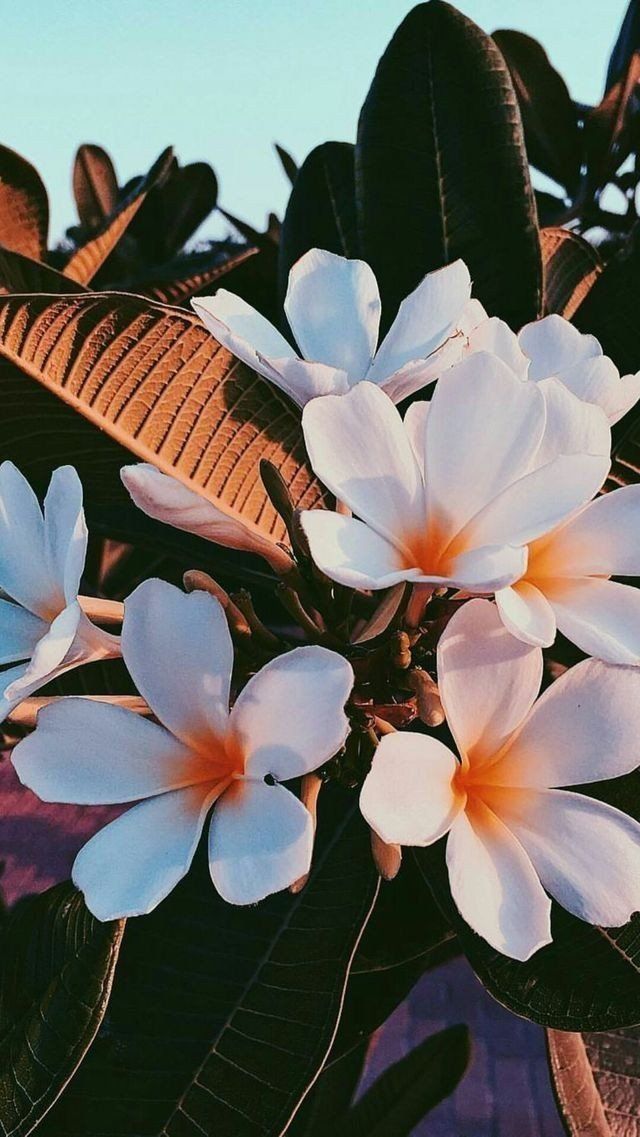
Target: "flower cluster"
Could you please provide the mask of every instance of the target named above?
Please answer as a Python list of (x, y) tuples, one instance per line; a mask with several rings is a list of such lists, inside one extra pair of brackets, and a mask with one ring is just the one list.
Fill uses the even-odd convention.
[[(158, 580), (146, 580), (124, 603), (121, 638), (102, 630), (100, 603), (77, 597), (87, 544), (78, 481), (71, 469), (56, 470), (42, 511), (24, 479), (7, 463), (0, 471), (2, 662), (19, 664), (3, 674), (5, 715), (57, 673), (99, 657), (121, 654), (141, 697), (143, 712), (80, 698), (60, 699), (40, 711), (36, 729), (16, 746), (12, 757), (20, 779), (46, 801), (134, 804), (84, 846), (72, 875), (100, 920), (149, 912), (187, 872), (208, 819), (208, 856), (213, 885), (231, 903), (248, 904), (306, 879), (312, 860), (315, 819), (295, 780), (344, 774), (352, 748), (360, 758), (348, 774), (377, 847), (426, 846), (447, 835), (446, 856), (452, 896), (464, 920), (497, 950), (521, 960), (551, 941), (551, 897), (582, 920), (617, 927), (640, 908), (640, 823), (609, 805), (570, 788), (629, 774), (640, 763), (640, 591), (611, 577), (640, 576), (640, 485), (597, 496), (609, 472), (612, 425), (640, 398), (640, 375), (622, 378), (596, 342), (556, 315), (514, 332), (472, 300), (469, 273), (460, 261), (429, 275), (405, 301), (379, 347), (380, 297), (369, 265), (312, 249), (291, 271), (285, 311), (300, 353), (256, 311), (224, 290), (193, 305), (218, 340), (303, 407), (302, 426), (310, 465), (336, 501), (336, 509), (312, 509), (295, 518), (290, 551), (272, 543), (149, 464), (124, 468), (122, 478), (135, 503), (152, 517), (223, 545), (261, 555), (279, 577), (299, 632), (277, 634), (248, 612), (263, 655), (233, 666), (241, 611), (215, 582), (189, 573), (189, 593)], [(541, 691), (544, 649), (552, 649), (559, 632), (587, 657)], [(431, 397), (397, 409), (430, 384)]]

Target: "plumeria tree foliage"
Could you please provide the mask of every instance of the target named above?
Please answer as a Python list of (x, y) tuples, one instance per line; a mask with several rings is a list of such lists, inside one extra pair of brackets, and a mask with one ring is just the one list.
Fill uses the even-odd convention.
[[(0, 691), (5, 742), (18, 777), (44, 801), (117, 805), (122, 812), (79, 851), (69, 882), (19, 904), (4, 923), (0, 948), (0, 1132), (7, 1137), (116, 1137), (317, 1137), (328, 1132), (400, 1137), (457, 1085), (469, 1057), (463, 1026), (432, 1037), (352, 1105), (369, 1038), (427, 969), (463, 951), (489, 992), (514, 1012), (548, 1027), (552, 1070), (568, 1125), (580, 1128), (584, 1099), (570, 1093), (567, 1067), (588, 1083), (590, 1116), (616, 1132), (597, 1073), (598, 1031), (616, 1032), (618, 1064), (640, 1021), (640, 648), (639, 281), (633, 209), (596, 250), (587, 239), (595, 219), (608, 221), (601, 192), (635, 148), (635, 4), (616, 44), (603, 106), (575, 113), (541, 49), (516, 33), (487, 34), (443, 0), (429, 0), (410, 11), (382, 56), (351, 143), (326, 141), (298, 167), (278, 149), (292, 188), (284, 221), (259, 234), (227, 213), (243, 241), (194, 251), (188, 241), (217, 203), (217, 179), (204, 162), (181, 167), (168, 150), (144, 176), (121, 188), (111, 159), (98, 145), (81, 146), (72, 173), (80, 223), (49, 253), (47, 193), (36, 171), (13, 151), (0, 150), (0, 591)], [(529, 160), (568, 191), (547, 227), (550, 202), (532, 187)]]

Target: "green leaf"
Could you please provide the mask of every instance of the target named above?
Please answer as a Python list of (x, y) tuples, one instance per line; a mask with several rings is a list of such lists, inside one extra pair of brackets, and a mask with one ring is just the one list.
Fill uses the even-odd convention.
[(279, 290), (282, 301), (286, 293), (289, 272), (293, 264), (310, 249), (318, 248), (347, 257), (356, 257), (358, 253), (355, 194), (354, 147), (351, 143), (327, 142), (313, 149), (301, 166), (290, 196), (282, 228), (279, 259)]
[(327, 1137), (327, 1133), (332, 1133), (334, 1126), (348, 1109), (353, 1098), (365, 1064), (368, 1042), (364, 1041), (337, 1060), (323, 1069), (318, 1079), (303, 1102), (286, 1133), (286, 1137)]
[(48, 292), (54, 294), (72, 294), (86, 291), (85, 287), (41, 261), (36, 260), (7, 248), (0, 247), (0, 295), (15, 293)]
[[(415, 850), (417, 862), (445, 915), (451, 922), (472, 967), (489, 992), (511, 1011), (542, 1025), (565, 1031), (606, 1031), (637, 1024), (640, 1020), (640, 915), (635, 915), (623, 928), (607, 929), (590, 925), (571, 915), (554, 902), (551, 919), (553, 942), (535, 953), (528, 962), (519, 962), (500, 954), (471, 930), (458, 913), (450, 892), (444, 854), (444, 841), (428, 848)], [(590, 796), (603, 800), (636, 817), (640, 811), (640, 772), (631, 775), (586, 787)]]
[(143, 259), (149, 264), (162, 264), (177, 253), (216, 207), (218, 190), (217, 178), (212, 168), (203, 161), (181, 166), (174, 160), (169, 166), (165, 177), (152, 185), (140, 210), (131, 224), (130, 233), (139, 244)]
[(0, 943), (0, 1134), (4, 1137), (25, 1137), (36, 1128), (79, 1066), (104, 1016), (125, 922), (100, 923), (90, 915), (79, 893), (69, 884), (63, 884), (21, 904), (3, 927)]
[(284, 173), (292, 185), (294, 184), (298, 173), (298, 165), (289, 152), (279, 144), (275, 143), (275, 149), (282, 166)]
[(608, 66), (606, 81), (606, 91), (610, 90), (627, 71), (632, 57), (636, 52), (640, 51), (640, 6), (636, 0), (630, 0), (618, 37), (612, 50)]
[(441, 949), (447, 950), (454, 939), (454, 933), (440, 911), (413, 858), (408, 854), (403, 860), (399, 873), (394, 880), (382, 884), (373, 911), (355, 957), (351, 976), (361, 973), (382, 971), (419, 958), (425, 959), (425, 968), (430, 965), (430, 958), (440, 954)]
[(211, 882), (205, 855), (198, 858), (188, 877), (152, 915), (128, 922), (106, 1021), (78, 1074), (39, 1133), (44, 1137), (93, 1137), (108, 1132), (111, 1137), (189, 1137), (213, 1132), (218, 1137), (278, 1137), (322, 1066), (336, 1030), (349, 966), (375, 897), (377, 880), (370, 856), (368, 833), (354, 796), (326, 786), (320, 797), (318, 841), (310, 883), (297, 895), (284, 892), (250, 908), (229, 906), (217, 896)]
[(610, 261), (574, 314), (573, 321), (580, 331), (593, 334), (600, 342), (605, 353), (611, 357), (622, 374), (634, 373), (640, 369), (640, 243), (637, 238), (619, 255)]
[(335, 1137), (410, 1137), (410, 1133), (425, 1115), (453, 1092), (466, 1070), (470, 1055), (469, 1033), (465, 1026), (456, 1025), (428, 1038), (403, 1058), (385, 1071), (332, 1131)]
[(581, 1034), (547, 1031), (547, 1040), (550, 1069), (559, 1110), (571, 1137), (637, 1137), (640, 1132), (640, 1030), (638, 1027), (614, 1032)]
[(506, 64), (492, 39), (444, 0), (431, 0), (414, 8), (400, 25), (381, 60), (360, 115), (356, 153), (356, 181), (362, 256), (372, 265), (381, 288), (385, 327), (390, 323), (401, 301), (428, 272), (461, 257), (469, 265), (475, 293), (492, 315), (500, 316), (516, 328), (540, 315), (541, 298), (541, 262), (535, 206), (517, 101)]
[(493, 33), (493, 38), (508, 66), (517, 96), (522, 117), (529, 160), (533, 165), (570, 191), (573, 196), (578, 189), (582, 159), (582, 148), (575, 105), (563, 79), (552, 65), (542, 45), (533, 38), (521, 32), (512, 30), (499, 30)]

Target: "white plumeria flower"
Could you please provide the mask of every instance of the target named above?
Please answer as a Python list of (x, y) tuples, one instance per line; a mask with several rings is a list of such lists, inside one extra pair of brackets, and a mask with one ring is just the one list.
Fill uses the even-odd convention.
[(553, 644), (558, 629), (584, 652), (610, 663), (640, 665), (640, 589), (611, 580), (610, 576), (640, 576), (640, 484), (615, 490), (594, 500), (562, 526), (530, 544), (527, 568), (520, 580), (496, 593), (498, 608), (505, 626), (516, 636), (526, 642), (543, 647)]
[(523, 961), (551, 940), (549, 895), (581, 920), (604, 926), (622, 926), (640, 906), (640, 824), (622, 812), (585, 795), (560, 788), (626, 775), (638, 765), (638, 736), (640, 729), (640, 673), (635, 669), (614, 667), (589, 659), (565, 673), (535, 702), (542, 675), (542, 652), (512, 638), (500, 624), (494, 604), (474, 599), (452, 618), (438, 645), (438, 678), (441, 697), (461, 759), (435, 738), (415, 733), (396, 733), (382, 738), (361, 793), (361, 809), (367, 821), (385, 842), (427, 847), (448, 832), (446, 855), (452, 896), (464, 920), (499, 952)]
[(120, 655), (120, 639), (94, 626), (82, 610), (78, 601), (78, 592), (86, 555), (87, 533), (82, 504), (82, 487), (76, 471), (70, 466), (60, 467), (53, 473), (42, 509), (28, 482), (12, 463), (7, 461), (0, 468), (0, 665), (15, 664), (0, 673), (0, 722), (24, 699), (63, 672), (84, 663)]
[(481, 352), (449, 369), (439, 380), (431, 403), (413, 403), (403, 422), (388, 395), (370, 383), (361, 383), (347, 395), (313, 400), (303, 411), (303, 426), (308, 454), (316, 475), (355, 514), (354, 518), (322, 510), (304, 511), (302, 521), (314, 560), (329, 577), (351, 588), (382, 589), (404, 580), (491, 594), (525, 575), (528, 542), (552, 530), (593, 496), (609, 471), (609, 428), (603, 413), (573, 397), (552, 379), (548, 383), (555, 396), (546, 397), (538, 384), (521, 382), (501, 360)]
[(309, 811), (279, 782), (309, 773), (331, 758), (344, 743), (349, 729), (344, 709), (353, 681), (353, 671), (345, 659), (320, 646), (298, 648), (270, 662), (248, 682), (229, 713), (233, 649), (223, 609), (216, 599), (203, 592), (186, 593), (158, 579), (142, 583), (124, 604), (123, 655), (134, 682), (160, 722), (149, 721), (128, 710), (83, 699), (63, 699), (40, 712), (36, 731), (14, 749), (13, 759), (19, 778), (44, 800), (84, 804), (139, 802), (89, 840), (76, 858), (72, 876), (93, 913), (100, 921), (150, 912), (189, 870), (208, 812), (215, 803), (209, 830), (209, 862), (212, 879), (221, 897), (234, 904), (250, 904), (288, 886), (310, 870), (314, 826)]
[(376, 279), (368, 264), (314, 248), (302, 256), (290, 271), (284, 310), (301, 354), (296, 353), (281, 333), (263, 316), (238, 296), (220, 288), (213, 297), (193, 299), (192, 305), (211, 333), (233, 354), (284, 391), (300, 406), (320, 395), (343, 394), (365, 378), (381, 386), (396, 403), (437, 378), (443, 370), (461, 358), (465, 343), (458, 330), (469, 300), (471, 283), (467, 266), (460, 260), (428, 274), (402, 304), (386, 337), (378, 348), (381, 303)]
[(466, 310), (462, 328), (468, 339), (467, 352), (489, 351), (499, 356), (522, 378), (539, 382), (555, 376), (578, 398), (601, 407), (612, 426), (640, 400), (640, 372), (622, 377), (612, 360), (603, 354), (601, 346), (594, 336), (580, 333), (570, 322), (556, 313), (524, 326), (517, 337), (503, 320), (489, 317), (477, 301), (471, 301)]
[(277, 574), (285, 574), (292, 566), (291, 557), (274, 541), (265, 536), (257, 527), (220, 509), (207, 499), (181, 483), (178, 479), (163, 473), (151, 464), (140, 463), (121, 468), (121, 478), (135, 505), (146, 514), (154, 519), (228, 548), (251, 553), (265, 559)]

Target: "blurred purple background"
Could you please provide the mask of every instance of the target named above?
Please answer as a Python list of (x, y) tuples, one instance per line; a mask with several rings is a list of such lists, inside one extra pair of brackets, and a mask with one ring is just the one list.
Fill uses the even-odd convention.
[[(371, 1049), (362, 1085), (366, 1087), (386, 1067), (431, 1034), (457, 1022), (468, 1023), (473, 1041), (472, 1064), (456, 1093), (414, 1130), (413, 1137), (562, 1137), (564, 1132), (555, 1107), (546, 1062), (543, 1030), (503, 1009), (486, 993), (465, 961), (456, 959), (425, 976), (377, 1034)], [(120, 811), (112, 807), (55, 806), (44, 804), (18, 782), (9, 759), (0, 760), (0, 798), (2, 813), (0, 832), (0, 859), (6, 864), (1, 888), (9, 905), (24, 894), (41, 891), (68, 877), (76, 851), (94, 832)]]

